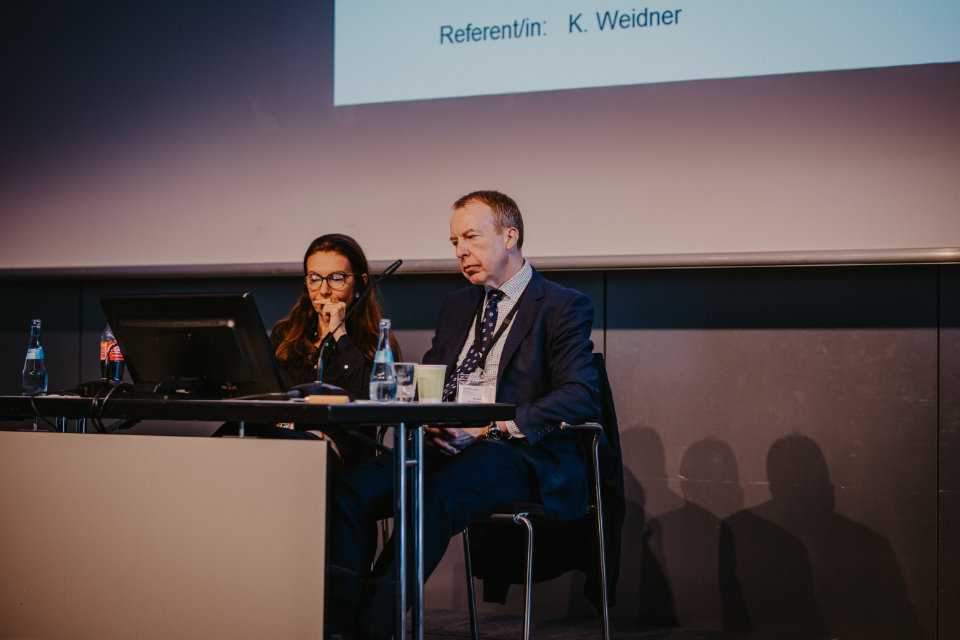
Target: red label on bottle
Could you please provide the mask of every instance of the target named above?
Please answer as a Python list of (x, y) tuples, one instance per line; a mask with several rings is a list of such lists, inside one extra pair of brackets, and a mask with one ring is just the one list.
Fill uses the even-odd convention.
[(109, 360), (114, 361), (123, 361), (123, 357), (116, 341), (101, 341), (100, 346), (100, 361), (107, 360), (109, 355)]

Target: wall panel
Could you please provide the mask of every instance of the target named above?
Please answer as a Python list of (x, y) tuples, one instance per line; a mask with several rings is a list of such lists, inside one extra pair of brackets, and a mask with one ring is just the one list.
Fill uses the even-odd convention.
[(940, 360), (939, 443), (939, 561), (938, 565), (939, 619), (940, 638), (960, 637), (960, 266), (941, 267), (940, 293), (941, 315)]
[[(623, 603), (640, 611), (639, 620), (716, 627), (739, 604), (754, 620), (747, 625), (735, 615), (731, 624), (781, 632), (790, 630), (842, 632), (872, 624), (888, 629), (915, 630), (919, 618), (929, 634), (936, 626), (936, 606), (930, 589), (936, 569), (937, 348), (936, 269), (800, 270), (625, 273), (609, 276), (607, 352), (621, 424), (630, 510), (621, 584)], [(757, 597), (783, 581), (776, 548), (755, 521), (761, 513), (763, 523), (775, 523), (792, 545), (805, 555), (806, 600), (770, 601)], [(779, 627), (800, 614), (802, 602), (817, 605), (821, 627)], [(721, 525), (735, 534), (737, 564), (730, 566), (729, 545), (719, 549)], [(771, 500), (771, 475), (794, 489)], [(739, 593), (716, 587), (723, 573), (739, 581)], [(770, 562), (764, 571), (750, 565), (753, 556), (764, 551)], [(865, 610), (888, 611), (889, 618), (860, 615)], [(874, 566), (863, 553), (874, 548), (878, 561)], [(777, 455), (785, 449), (791, 453), (787, 463)], [(862, 585), (883, 584), (873, 592)]]

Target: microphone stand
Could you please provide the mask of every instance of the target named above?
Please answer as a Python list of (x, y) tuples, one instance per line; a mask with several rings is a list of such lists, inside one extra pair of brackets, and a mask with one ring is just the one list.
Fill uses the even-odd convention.
[(352, 313), (359, 305), (377, 286), (382, 280), (396, 271), (402, 265), (402, 260), (398, 259), (387, 268), (354, 302), (346, 312), (338, 325), (324, 336), (319, 349), (317, 367), (317, 377), (316, 381), (295, 386), (286, 393), (287, 397), (293, 398), (304, 397), (312, 395), (324, 395), (329, 396), (333, 395), (346, 396), (350, 402), (356, 399), (350, 392), (338, 386), (322, 382), (323, 364), (323, 356), (327, 347), (334, 341), (333, 336), (345, 323)]
[[(334, 341), (332, 336), (342, 325), (348, 315), (345, 314), (344, 319), (334, 330), (327, 333), (322, 341), (319, 349), (317, 367), (317, 379), (313, 382), (299, 385), (294, 387), (288, 392), (288, 396), (293, 397), (305, 397), (311, 395), (324, 395), (331, 396), (338, 395), (347, 397), (350, 402), (356, 399), (349, 391), (341, 387), (327, 383), (322, 382), (323, 364), (323, 359), (324, 353), (329, 344)], [(359, 297), (354, 304), (355, 307), (360, 301)]]

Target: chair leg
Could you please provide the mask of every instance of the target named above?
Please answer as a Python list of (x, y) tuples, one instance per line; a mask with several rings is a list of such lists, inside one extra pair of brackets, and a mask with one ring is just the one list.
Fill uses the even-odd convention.
[(610, 640), (610, 629), (606, 566), (605, 559), (605, 548), (603, 538), (603, 532), (602, 517), (598, 508), (597, 513), (598, 527), (597, 525), (598, 539), (598, 546), (601, 595), (602, 608), (601, 613), (603, 627), (602, 632), (603, 640)]
[[(524, 573), (524, 602), (523, 625), (523, 640), (530, 640), (531, 632), (531, 604), (533, 573), (533, 552), (534, 534), (532, 522), (526, 513), (520, 513), (509, 517), (504, 514), (494, 514), (491, 518), (495, 520), (504, 521), (510, 520), (516, 524), (523, 524), (526, 529), (526, 563)], [(468, 526), (463, 532), (464, 551), (468, 590), (468, 604), (471, 621), (471, 640), (479, 640), (477, 608), (473, 580)], [(603, 640), (609, 640), (606, 635)]]
[(595, 438), (593, 448), (593, 463), (595, 499), (597, 545), (600, 576), (601, 599), (602, 609), (601, 614), (603, 627), (602, 632), (604, 640), (611, 640), (610, 629), (608, 595), (604, 534), (602, 498), (600, 487), (598, 456), (597, 446), (599, 438)]
[(478, 625), (478, 618), (476, 601), (474, 584), (472, 572), (472, 566), (469, 535), (469, 526), (462, 533), (464, 552), (466, 573), (468, 602), (471, 628), (471, 636), (472, 640), (479, 640)]
[(516, 514), (513, 521), (520, 525), (521, 521), (525, 525), (527, 533), (527, 543), (526, 556), (527, 560), (525, 570), (524, 597), (523, 640), (530, 640), (531, 624), (531, 601), (533, 569), (533, 527), (529, 518), (524, 514)]

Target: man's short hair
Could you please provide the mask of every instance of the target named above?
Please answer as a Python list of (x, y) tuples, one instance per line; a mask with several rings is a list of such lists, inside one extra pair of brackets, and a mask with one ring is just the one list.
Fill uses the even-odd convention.
[(498, 231), (512, 226), (518, 230), (518, 238), (517, 245), (518, 249), (522, 248), (524, 235), (523, 220), (519, 209), (515, 201), (510, 197), (500, 192), (491, 190), (481, 190), (469, 193), (459, 198), (453, 205), (454, 210), (459, 209), (474, 201), (480, 202), (488, 206), (493, 212), (495, 226)]

